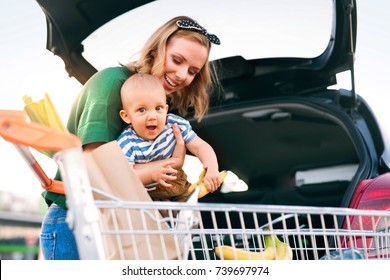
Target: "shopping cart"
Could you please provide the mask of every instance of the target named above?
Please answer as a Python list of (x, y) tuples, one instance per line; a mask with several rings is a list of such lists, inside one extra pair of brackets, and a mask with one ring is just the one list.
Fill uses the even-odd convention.
[[(98, 209), (124, 209), (128, 211), (138, 211), (142, 217), (153, 216), (158, 209), (180, 210), (192, 213), (193, 225), (178, 230), (176, 226), (185, 221), (173, 218), (164, 218), (173, 228), (164, 231), (144, 229), (138, 230), (127, 230), (115, 228), (101, 230), (102, 235), (110, 235), (118, 237), (127, 235), (134, 236), (139, 235), (146, 239), (152, 235), (191, 236), (187, 241), (187, 250), (181, 250), (181, 259), (212, 260), (221, 259), (216, 256), (216, 250), (222, 246), (230, 246), (237, 249), (243, 249), (249, 252), (261, 252), (265, 250), (264, 236), (269, 235), (275, 235), (292, 248), (293, 259), (299, 260), (338, 259), (381, 259), (390, 257), (390, 237), (389, 226), (390, 218), (389, 213), (382, 211), (361, 211), (348, 209), (265, 205), (249, 205), (207, 204), (199, 203), (195, 205), (172, 205), (128, 202), (112, 200), (108, 202), (97, 202)], [(354, 229), (350, 227), (337, 228), (337, 222), (340, 218), (345, 220), (351, 218), (360, 220), (362, 223), (365, 218), (373, 223), (382, 223), (388, 226), (372, 230), (362, 227)], [(207, 216), (212, 220), (209, 227), (205, 226), (204, 220)], [(221, 226), (219, 217), (224, 217), (226, 224)], [(263, 224), (259, 223), (262, 218), (270, 222)], [(238, 219), (239, 223), (232, 225), (232, 219)], [(118, 242), (118, 251), (121, 247), (120, 241)], [(153, 255), (153, 247), (148, 254)], [(249, 254), (243, 258), (250, 258)], [(242, 258), (237, 254), (236, 258)]]
[[(273, 259), (279, 259), (277, 252), (276, 239), (280, 240), (292, 250), (291, 260), (344, 259), (390, 259), (390, 211), (361, 210), (342, 208), (288, 206), (205, 203), (198, 202), (197, 195), (198, 187), (186, 202), (128, 201), (91, 184), (85, 157), (77, 137), (70, 134), (57, 132), (37, 124), (29, 123), (22, 112), (12, 111), (0, 111), (0, 135), (6, 140), (14, 144), (38, 177), (44, 188), (51, 188), (55, 185), (57, 191), (66, 193), (69, 210), (68, 220), (74, 232), (81, 259), (169, 259), (192, 260), (245, 259), (260, 255), (269, 247), (275, 252)], [(49, 180), (29, 151), (29, 147), (36, 149), (49, 149), (57, 152), (54, 158), (59, 167), (64, 183)], [(234, 250), (232, 256), (227, 257), (222, 251), (223, 245)], [(267, 236), (272, 236), (272, 246), (267, 246), (265, 240)], [(169, 214), (163, 216), (161, 210)]]

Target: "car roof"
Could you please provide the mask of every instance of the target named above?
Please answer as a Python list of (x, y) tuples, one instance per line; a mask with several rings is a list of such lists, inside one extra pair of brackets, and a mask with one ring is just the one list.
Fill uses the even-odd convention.
[[(302, 92), (306, 89), (301, 87), (326, 87), (336, 83), (335, 74), (349, 70), (353, 70), (353, 66), (356, 36), (356, 0), (334, 0), (334, 11), (333, 26), (328, 45), (322, 53), (316, 57), (301, 58), (289, 57), (266, 58), (252, 59), (248, 60), (238, 54), (231, 57), (219, 58), (218, 61), (226, 71), (220, 75), (225, 80), (253, 74), (267, 76), (267, 80), (274, 73), (285, 73), (286, 79), (302, 81), (302, 85), (296, 85)], [(94, 65), (83, 57), (83, 41), (98, 29), (108, 22), (129, 11), (154, 1), (139, 0), (135, 1), (91, 0), (36, 0), (42, 9), (46, 17), (47, 31), (47, 37), (46, 48), (60, 57), (65, 63), (65, 68), (69, 75), (74, 77), (84, 84), (97, 70)]]

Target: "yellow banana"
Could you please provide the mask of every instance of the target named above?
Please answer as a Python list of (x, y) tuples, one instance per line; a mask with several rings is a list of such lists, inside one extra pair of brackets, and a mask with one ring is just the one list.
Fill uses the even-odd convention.
[[(200, 175), (198, 181), (191, 185), (188, 190), (186, 194), (186, 195), (190, 195), (192, 193), (196, 186), (199, 186), (200, 188), (199, 195), (198, 193), (198, 198), (201, 198), (209, 193), (203, 181), (204, 179), (204, 177), (207, 171), (207, 169), (204, 169)], [(227, 174), (227, 171), (225, 170), (220, 172), (220, 178), (221, 184), (225, 178)]]
[[(276, 235), (274, 235), (275, 248), (276, 252), (275, 259), (278, 260), (292, 260), (293, 258), (293, 254), (292, 249), (288, 244), (281, 241), (280, 241)], [(267, 237), (268, 237), (269, 241), (268, 242), (271, 243), (272, 248), (273, 246), (272, 247), (273, 240), (272, 242), (272, 237), (270, 236), (266, 236), (266, 244), (267, 242)]]
[(265, 248), (263, 251), (259, 252), (252, 252), (242, 249), (235, 248), (231, 246), (227, 246), (225, 245), (223, 246), (219, 246), (214, 249), (215, 253), (220, 259), (227, 260), (273, 260), (275, 259), (275, 255), (274, 250), (272, 247)]
[(50, 97), (46, 92), (43, 101), (46, 110), (47, 118), (48, 118), (49, 126), (60, 131), (67, 132), (67, 128), (66, 127), (62, 121)]
[[(23, 98), (25, 104), (24, 109), (31, 121), (39, 123), (60, 131), (67, 132), (67, 128), (65, 127), (58, 114), (55, 107), (51, 100), (49, 95), (46, 93), (43, 99), (42, 99), (34, 103), (30, 96), (25, 95)], [(40, 152), (50, 157), (52, 157), (54, 153), (50, 151), (46, 151), (40, 150)]]
[(289, 245), (280, 241), (276, 235), (265, 235), (265, 247), (263, 251), (259, 252), (252, 252), (247, 250), (231, 247), (233, 246), (219, 246), (214, 249), (215, 253), (220, 259), (229, 260), (292, 260), (293, 256), (292, 249)]
[(40, 123), (57, 130), (67, 132), (67, 128), (64, 125), (49, 95), (46, 93), (42, 99), (34, 103), (30, 96), (25, 95), (23, 98), (25, 105), (24, 109), (29, 116), (32, 121)]

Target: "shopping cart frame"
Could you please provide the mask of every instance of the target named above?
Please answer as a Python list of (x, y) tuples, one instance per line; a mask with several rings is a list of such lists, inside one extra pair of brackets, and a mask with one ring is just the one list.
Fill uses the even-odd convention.
[[(114, 238), (119, 259), (127, 259), (121, 241), (124, 236), (132, 238), (142, 236), (147, 241), (150, 236), (173, 237), (177, 259), (224, 259), (224, 256), (216, 257), (216, 250), (224, 245), (250, 252), (262, 252), (265, 248), (264, 236), (269, 235), (277, 236), (293, 249), (293, 258), (302, 260), (327, 258), (335, 252), (338, 259), (350, 258), (355, 259), (390, 259), (390, 211), (362, 210), (343, 208), (270, 205), (227, 204), (213, 203), (198, 203), (196, 199), (191, 202), (160, 202), (124, 201), (114, 195), (105, 193), (90, 184), (79, 139), (72, 134), (54, 131), (41, 125), (29, 122), (22, 111), (0, 111), (0, 135), (9, 142), (13, 143), (34, 172), (44, 188), (66, 193), (69, 210), (67, 220), (74, 232), (81, 259), (108, 259), (105, 237)], [(169, 226), (152, 230), (145, 228), (121, 228), (114, 222), (112, 228), (104, 228), (101, 222), (101, 213), (103, 209), (108, 211), (115, 222), (117, 209), (124, 210), (130, 225), (132, 216), (136, 211), (141, 219), (152, 219), (157, 223)], [(54, 157), (62, 175), (63, 183), (54, 181), (48, 178), (28, 149), (49, 150), (57, 152)], [(165, 250), (166, 245), (161, 237), (161, 244), (158, 248), (148, 245), (147, 259), (154, 259), (153, 250)], [(168, 210), (169, 216), (161, 217), (160, 210)], [(94, 200), (94, 193), (98, 193), (104, 200)], [(138, 255), (137, 246), (133, 246), (135, 259)], [(342, 253), (349, 249), (351, 254), (347, 256)]]

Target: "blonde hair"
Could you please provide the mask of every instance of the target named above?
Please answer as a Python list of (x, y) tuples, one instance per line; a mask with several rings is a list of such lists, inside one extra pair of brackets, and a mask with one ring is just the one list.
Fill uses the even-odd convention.
[(122, 105), (126, 104), (128, 100), (130, 103), (131, 101), (131, 96), (129, 101), (129, 95), (130, 95), (136, 91), (140, 87), (146, 87), (150, 88), (161, 89), (162, 95), (162, 96), (166, 97), (163, 86), (162, 86), (161, 82), (157, 77), (150, 74), (144, 73), (138, 73), (131, 75), (124, 83), (121, 88), (120, 96), (121, 96)]
[[(130, 70), (140, 73), (156, 73), (156, 75), (163, 74), (166, 55), (166, 47), (170, 39), (177, 36), (198, 42), (207, 48), (209, 55), (211, 45), (207, 37), (200, 33), (188, 30), (179, 29), (176, 23), (179, 20), (194, 20), (185, 16), (179, 16), (170, 20), (155, 31), (145, 44), (140, 54), (138, 61), (131, 63), (127, 65)], [(218, 84), (216, 70), (212, 64), (207, 61), (190, 85), (179, 91), (174, 92), (169, 95), (170, 100), (173, 107), (178, 109), (180, 115), (185, 116), (188, 112), (188, 108), (194, 108), (194, 116), (199, 122), (208, 111), (210, 99), (210, 94), (214, 86)], [(161, 59), (154, 66), (154, 62), (156, 52)]]

